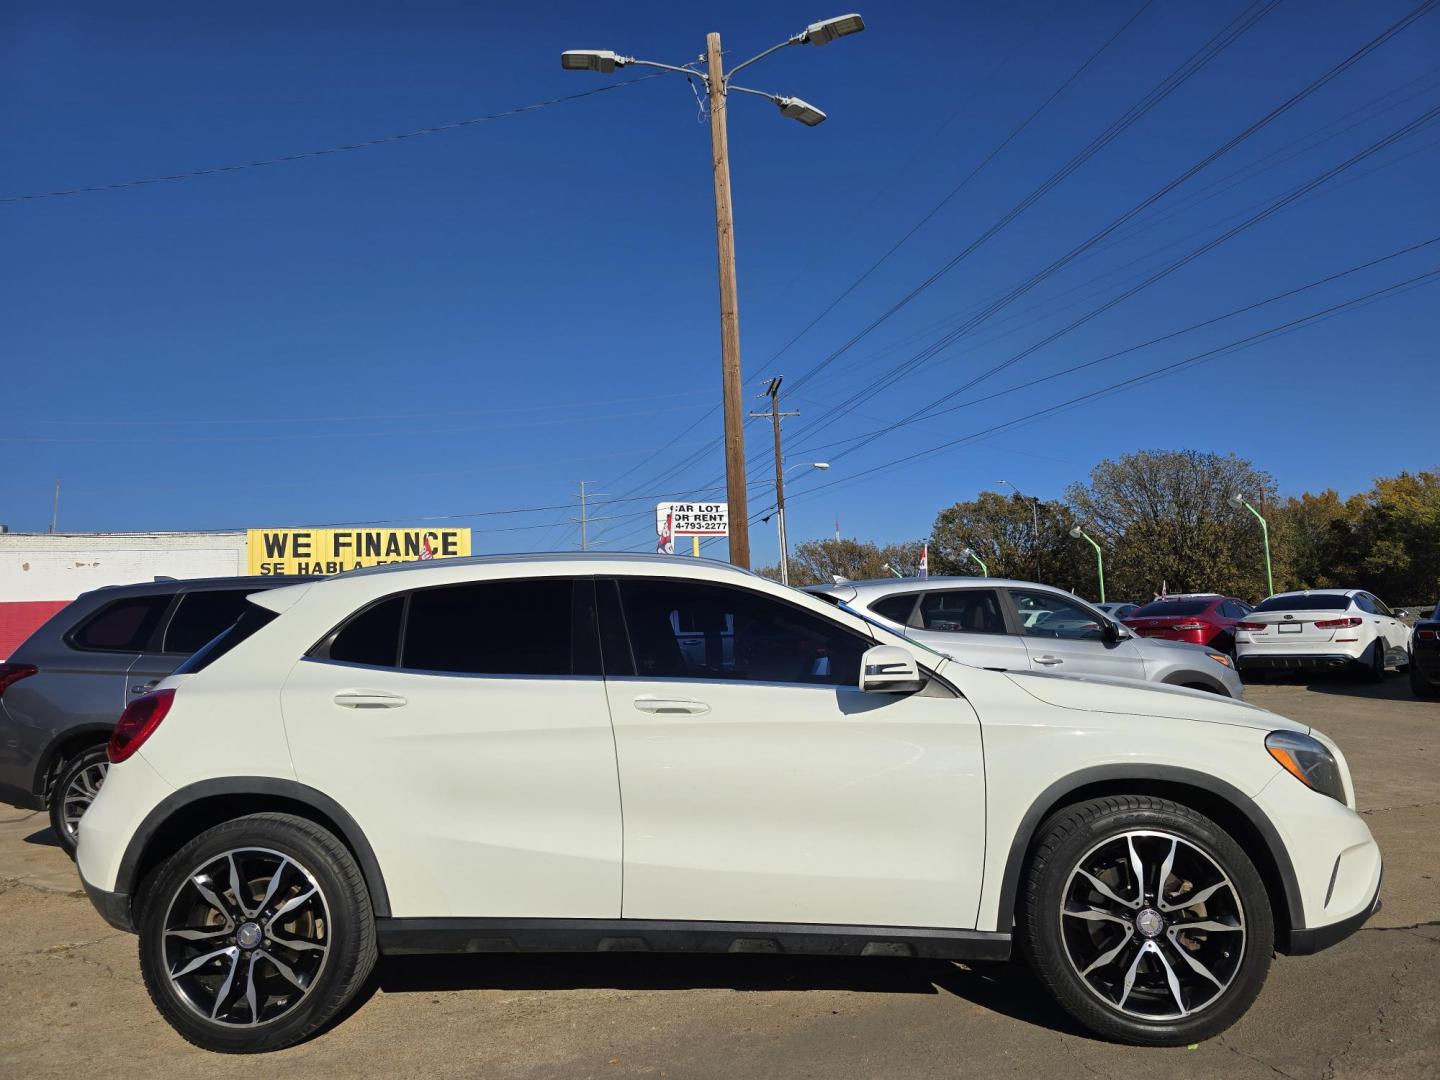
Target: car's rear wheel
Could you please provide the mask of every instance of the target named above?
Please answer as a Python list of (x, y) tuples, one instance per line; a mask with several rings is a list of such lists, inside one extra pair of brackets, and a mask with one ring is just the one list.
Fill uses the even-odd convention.
[(1413, 693), (1417, 698), (1425, 698), (1430, 699), (1440, 697), (1440, 687), (1430, 682), (1412, 660), (1408, 666), (1410, 686)]
[(373, 911), (362, 874), (348, 850), (328, 831), (305, 819), (285, 814), (258, 814), (229, 821), (204, 832), (164, 863), (146, 882), (138, 912), (140, 966), (148, 992), (162, 1015), (186, 1040), (211, 1051), (245, 1053), (279, 1049), (304, 1040), (328, 1023), (353, 999), (374, 966), (376, 951)]
[(1181, 1046), (1209, 1038), (1228, 1028), (1250, 1007), (1266, 979), (1274, 941), (1273, 917), (1263, 881), (1238, 843), (1215, 822), (1182, 804), (1150, 796), (1114, 796), (1075, 805), (1056, 814), (1042, 826), (1026, 871), (1019, 923), (1021, 949), (1039, 978), (1073, 1018), (1102, 1036), (1139, 1045)]
[(80, 820), (97, 795), (107, 773), (109, 765), (105, 745), (89, 748), (64, 763), (53, 787), (49, 807), (50, 821), (60, 847), (73, 858), (76, 850)]
[(1364, 677), (1368, 681), (1376, 683), (1382, 682), (1386, 674), (1385, 657), (1385, 643), (1383, 638), (1377, 638), (1373, 644), (1368, 665), (1363, 670)]

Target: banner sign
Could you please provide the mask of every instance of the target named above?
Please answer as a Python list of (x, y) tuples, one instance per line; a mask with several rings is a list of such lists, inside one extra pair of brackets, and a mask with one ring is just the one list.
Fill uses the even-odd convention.
[(469, 555), (471, 551), (471, 530), (467, 528), (441, 529), (361, 529), (316, 528), (312, 529), (249, 529), (247, 535), (247, 572), (252, 575), (333, 574), (366, 566)]
[(657, 534), (663, 537), (667, 534), (672, 538), (682, 536), (705, 537), (728, 537), (728, 504), (724, 502), (670, 502), (657, 504), (656, 521)]

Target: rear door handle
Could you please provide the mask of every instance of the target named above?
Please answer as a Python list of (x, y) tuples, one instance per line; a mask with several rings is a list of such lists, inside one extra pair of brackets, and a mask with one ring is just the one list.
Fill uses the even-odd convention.
[(650, 697), (637, 697), (633, 702), (634, 707), (640, 712), (662, 715), (702, 715), (710, 712), (710, 706), (704, 702), (688, 699), (666, 699)]
[(153, 689), (158, 683), (160, 679), (153, 679), (147, 683), (131, 685), (130, 693), (138, 695), (147, 693)]
[(1063, 659), (1052, 656), (1041, 656), (1034, 659), (1035, 663), (1046, 666), (1051, 666), (1063, 664)]
[(407, 699), (400, 695), (382, 691), (360, 690), (346, 690), (335, 693), (333, 699), (336, 704), (343, 707), (358, 709), (397, 708), (407, 704)]

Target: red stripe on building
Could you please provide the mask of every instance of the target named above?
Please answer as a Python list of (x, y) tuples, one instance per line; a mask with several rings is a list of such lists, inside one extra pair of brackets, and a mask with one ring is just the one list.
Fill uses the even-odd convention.
[(33, 632), (56, 612), (65, 607), (70, 601), (66, 600), (46, 601), (0, 602), (0, 660), (8, 658)]

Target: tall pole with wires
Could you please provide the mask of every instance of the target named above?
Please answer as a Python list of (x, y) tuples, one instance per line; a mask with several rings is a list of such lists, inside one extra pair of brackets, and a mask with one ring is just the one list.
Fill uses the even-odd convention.
[(780, 412), (778, 398), (783, 376), (777, 376), (770, 381), (765, 394), (770, 400), (770, 410), (766, 413), (749, 413), (752, 418), (768, 416), (772, 422), (773, 434), (777, 517), (778, 521), (779, 565), (781, 583), (788, 586), (788, 539), (785, 516), (784, 475), (780, 420), (784, 417), (799, 416), (798, 412)]
[(715, 206), (720, 310), (724, 444), (729, 526), (729, 552), (731, 564), (749, 569), (750, 555), (740, 368), (740, 349), (733, 210), (731, 198), (726, 113), (726, 94), (720, 33), (707, 34), (708, 89)]
[(853, 13), (810, 24), (806, 29), (725, 72), (720, 33), (712, 32), (706, 37), (706, 71), (619, 55), (609, 50), (566, 50), (561, 57), (563, 69), (609, 73), (622, 66), (641, 65), (677, 73), (705, 82), (709, 110), (715, 206), (721, 330), (722, 394), (729, 528), (730, 563), (748, 569), (750, 565), (749, 525), (745, 465), (733, 208), (731, 199), (726, 112), (730, 91), (768, 99), (785, 116), (812, 128), (825, 120), (825, 113), (801, 99), (738, 86), (732, 80), (739, 71), (787, 47), (804, 44), (820, 46), (865, 29), (862, 17)]

